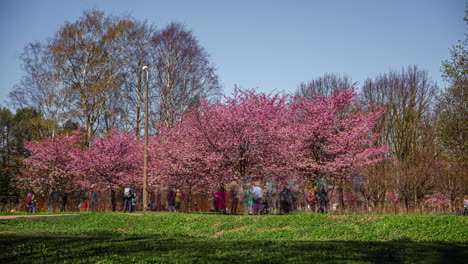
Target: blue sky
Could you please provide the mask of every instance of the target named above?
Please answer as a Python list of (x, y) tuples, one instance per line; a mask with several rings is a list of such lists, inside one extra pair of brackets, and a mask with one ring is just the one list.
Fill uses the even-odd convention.
[(264, 92), (294, 92), (300, 82), (307, 81), (327, 73), (347, 74), (355, 81), (362, 83), (366, 78), (411, 65), (416, 65), (428, 71), (430, 77), (444, 87), (440, 72), (441, 61), (450, 57), (449, 48), (463, 38), (466, 28), (463, 18), (466, 0), (338, 0), (318, 1), (314, 0), (292, 1), (239, 0), (235, 1), (207, 0), (175, 1), (147, 0), (134, 1), (116, 0), (0, 0), (0, 31), (2, 38), (0, 42), (0, 104), (6, 99), (14, 84), (18, 83), (22, 75), (21, 64), (18, 56), (27, 43), (36, 41), (43, 42), (54, 35), (65, 21), (75, 22), (82, 14), (83, 10), (95, 8), (117, 16), (129, 14), (142, 21), (146, 20), (160, 28), (172, 21), (182, 22), (192, 31), (202, 45), (211, 56), (226, 94), (230, 94), (235, 84), (243, 88), (254, 88)]

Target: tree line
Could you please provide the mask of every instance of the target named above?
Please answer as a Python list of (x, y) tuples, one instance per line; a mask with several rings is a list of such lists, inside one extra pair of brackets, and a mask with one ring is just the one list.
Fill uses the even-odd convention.
[[(199, 44), (193, 33), (182, 25), (174, 22), (162, 29), (130, 17), (107, 16), (101, 10), (86, 11), (76, 22), (66, 22), (51, 39), (43, 43), (31, 43), (26, 46), (21, 56), (23, 62), (24, 76), (9, 95), (9, 107), (16, 110), (15, 115), (7, 108), (3, 108), (1, 114), (2, 137), (1, 154), (2, 194), (5, 202), (19, 196), (14, 182), (23, 165), (23, 159), (31, 155), (30, 149), (24, 148), (26, 141), (59, 138), (83, 125), (85, 146), (93, 147), (95, 143), (90, 143), (116, 128), (129, 132), (138, 140), (142, 129), (145, 80), (141, 67), (149, 65), (150, 110), (148, 116), (152, 122), (152, 136), (182, 125), (182, 116), (190, 110), (210, 107), (222, 103), (219, 81), (208, 54)], [(467, 85), (467, 38), (451, 49), (451, 58), (441, 63), (442, 74), (449, 86), (442, 91), (425, 70), (412, 66), (364, 80), (353, 108), (337, 110), (337, 119), (342, 118), (358, 109), (374, 112), (385, 110), (372, 127), (372, 134), (377, 135), (369, 146), (385, 146), (389, 148), (381, 161), (354, 169), (350, 165), (340, 173), (333, 173), (316, 164), (313, 171), (305, 166), (300, 174), (316, 179), (320, 175), (333, 175), (333, 183), (342, 195), (347, 192), (359, 193), (367, 203), (375, 207), (383, 206), (391, 192), (408, 209), (415, 208), (434, 197), (446, 197), (452, 210), (460, 206), (462, 195), (467, 193)], [(318, 98), (332, 98), (341, 91), (348, 91), (353, 86), (352, 77), (327, 74), (299, 85), (294, 95), (295, 103), (301, 98), (310, 98), (309, 110), (314, 108)], [(309, 158), (315, 157), (314, 164), (327, 156), (322, 153), (325, 139), (316, 136), (309, 141)], [(177, 158), (181, 163), (161, 177), (186, 173), (195, 160), (187, 160), (190, 155)], [(245, 175), (248, 158), (237, 161), (237, 171), (230, 175)], [(262, 120), (258, 117), (246, 117), (248, 122), (256, 124)], [(205, 141), (213, 138), (206, 135), (221, 128), (205, 129)], [(168, 169), (174, 162), (159, 164), (158, 168)], [(199, 173), (208, 174), (201, 169), (210, 166), (197, 166)], [(176, 148), (168, 148), (164, 153), (169, 153)], [(209, 143), (213, 147), (222, 140)], [(154, 155), (161, 155), (162, 151), (153, 151)], [(245, 147), (244, 152), (257, 150)], [(276, 159), (280, 165), (286, 159)], [(193, 131), (186, 136), (197, 135)], [(242, 145), (235, 150), (242, 150)]]

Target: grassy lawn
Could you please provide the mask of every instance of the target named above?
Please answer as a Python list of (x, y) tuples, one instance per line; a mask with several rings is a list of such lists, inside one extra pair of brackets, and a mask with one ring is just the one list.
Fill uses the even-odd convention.
[(0, 263), (140, 263), (216, 263), (220, 262), (241, 263), (441, 263), (465, 263), (468, 259), (468, 217), (456, 216), (432, 216), (336, 215), (303, 214), (272, 216), (237, 216), (194, 213), (158, 213), (145, 214), (97, 213), (81, 213), (77, 216), (26, 218), (0, 220)]

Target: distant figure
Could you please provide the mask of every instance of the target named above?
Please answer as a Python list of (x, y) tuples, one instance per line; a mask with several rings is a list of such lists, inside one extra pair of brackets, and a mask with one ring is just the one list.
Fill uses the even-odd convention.
[(290, 190), (285, 186), (281, 192), (280, 193), (280, 212), (287, 214), (288, 214), (294, 210), (294, 196), (291, 190)]
[(265, 200), (264, 200), (261, 205), (262, 209), (261, 207), (260, 214), (263, 215), (268, 215), (270, 212), (268, 202)]
[(65, 212), (66, 210), (66, 208), (68, 200), (67, 194), (64, 194), (62, 198), (62, 204), (60, 212), (61, 210), (61, 212)]
[(325, 189), (325, 187), (321, 186), (319, 189), (318, 195), (319, 201), (319, 210), (318, 208), (319, 213), (327, 213), (328, 211), (328, 199), (327, 192)]
[(132, 199), (134, 196), (134, 191), (132, 187), (131, 186), (124, 188), (124, 204), (123, 213), (125, 213), (128, 207), (129, 212), (132, 212)]
[(131, 201), (131, 205), (130, 212), (135, 212), (136, 210), (136, 205), (137, 201), (136, 197), (137, 195), (135, 192), (132, 196)]
[(252, 190), (253, 202), (253, 207), (252, 205), (254, 215), (258, 215), (259, 214), (262, 207), (261, 202), (262, 204), (263, 192), (263, 191), (261, 187), (260, 186), (260, 182), (256, 182)]
[(464, 203), (464, 211), (463, 215), (468, 216), (468, 196), (467, 194), (464, 198), (463, 205)]
[(243, 192), (244, 204), (244, 208), (245, 214), (251, 214), (252, 212), (253, 198), (251, 190), (249, 190), (250, 184), (247, 184), (247, 185)]
[(311, 191), (313, 190), (309, 191), (308, 195), (308, 199), (309, 209), (310, 211), (315, 212), (316, 208), (315, 209), (316, 205), (316, 197), (313, 191)]
[(33, 190), (26, 195), (26, 199), (25, 200), (26, 206), (28, 210), (28, 213), (36, 213), (36, 205), (35, 194)]
[(234, 181), (231, 185), (231, 188), (229, 193), (231, 206), (231, 214), (236, 214), (237, 212), (237, 208), (239, 200), (237, 187), (237, 183), (235, 182)]
[(175, 207), (176, 211), (179, 211), (181, 208), (182, 194), (180, 190), (178, 189), (176, 189), (176, 195), (175, 199), (176, 203)]
[(60, 193), (58, 191), (54, 190), (53, 190), (49, 197), (50, 207), (51, 205), (51, 210), (55, 212), (57, 209), (58, 211), (58, 207), (60, 199)]
[(166, 197), (167, 201), (167, 207), (169, 212), (175, 212), (176, 200), (176, 194), (174, 190), (171, 189), (170, 188)]
[(98, 208), (99, 192), (98, 193), (95, 189), (91, 194), (91, 210), (94, 212), (96, 212)]
[(149, 207), (151, 211), (156, 211), (156, 206), (154, 200), (151, 200), (149, 204), (148, 203), (148, 207)]
[(218, 212), (222, 213), (226, 213), (226, 197), (227, 195), (225, 191), (224, 186), (221, 186), (218, 191), (214, 193), (214, 203), (215, 211)]

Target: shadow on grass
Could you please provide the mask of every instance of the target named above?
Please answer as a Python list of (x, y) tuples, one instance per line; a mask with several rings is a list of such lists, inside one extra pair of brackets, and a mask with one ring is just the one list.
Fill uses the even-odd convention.
[(97, 262), (110, 263), (136, 262), (145, 263), (218, 263), (222, 262), (239, 263), (346, 263), (354, 262), (365, 263), (464, 263), (468, 257), (468, 244), (463, 243), (422, 242), (400, 241), (376, 242), (346, 241), (301, 241), (279, 240), (242, 240), (210, 238), (176, 237), (159, 236), (155, 235), (147, 236), (79, 236), (75, 237), (40, 234), (32, 236), (25, 236), (10, 234), (1, 234), (0, 241), (2, 248), (0, 255), (0, 263), (93, 263)]

